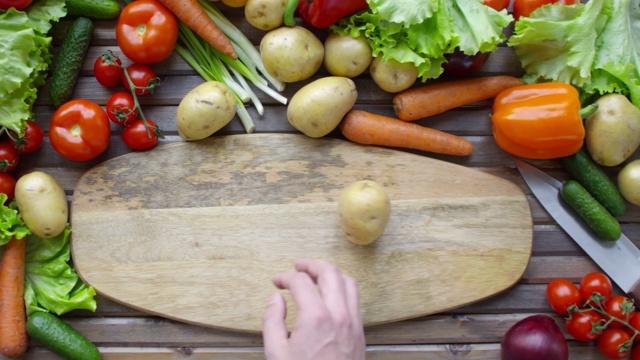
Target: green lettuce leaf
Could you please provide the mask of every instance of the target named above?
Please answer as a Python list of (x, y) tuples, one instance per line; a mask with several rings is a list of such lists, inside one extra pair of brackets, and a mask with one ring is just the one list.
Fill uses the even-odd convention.
[(8, 206), (4, 205), (7, 199), (6, 194), (0, 192), (0, 246), (2, 246), (9, 242), (14, 237), (20, 240), (31, 233), (20, 217), (14, 200)]
[(526, 73), (523, 79), (527, 82), (558, 81), (572, 84), (580, 90), (582, 99), (613, 92), (628, 95), (636, 106), (640, 106), (640, 15), (640, 0), (592, 0), (585, 4), (578, 4), (569, 6), (557, 3), (543, 6), (533, 12), (530, 17), (523, 17), (515, 23), (513, 35), (507, 43), (514, 48)]
[(343, 19), (330, 29), (340, 34), (358, 37), (361, 33), (365, 36), (375, 57), (382, 56), (383, 61), (393, 59), (403, 63), (413, 63), (417, 68), (422, 81), (440, 76), (443, 72), (442, 65), (446, 61), (445, 54), (451, 53), (458, 47), (466, 54), (472, 55), (478, 52), (494, 52), (498, 45), (506, 40), (503, 30), (513, 19), (505, 10), (498, 12), (483, 4), (482, 0), (460, 0), (456, 1), (428, 0), (417, 2), (413, 0), (368, 0), (370, 9)]
[(37, 311), (48, 311), (60, 315), (75, 309), (86, 309), (94, 312), (97, 306), (94, 297), (96, 293), (94, 289), (83, 282), (69, 262), (71, 258), (69, 241), (71, 230), (68, 226), (60, 235), (49, 239), (43, 239), (34, 235), (28, 236), (25, 263), (25, 301), (28, 315)]

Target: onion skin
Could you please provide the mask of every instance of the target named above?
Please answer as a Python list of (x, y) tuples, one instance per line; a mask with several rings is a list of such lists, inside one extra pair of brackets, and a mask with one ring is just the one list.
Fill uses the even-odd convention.
[(556, 323), (551, 317), (544, 315), (533, 315), (519, 321), (510, 328), (504, 335), (501, 345), (501, 360), (568, 360), (568, 346), (566, 341), (562, 332)]

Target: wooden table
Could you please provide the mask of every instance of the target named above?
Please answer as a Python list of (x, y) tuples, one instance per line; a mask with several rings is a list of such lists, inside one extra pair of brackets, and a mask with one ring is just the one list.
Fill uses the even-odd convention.
[[(532, 256), (524, 276), (514, 287), (487, 300), (440, 314), (367, 328), (366, 335), (369, 359), (498, 359), (500, 352), (500, 342), (507, 329), (519, 320), (533, 314), (548, 314), (562, 324), (562, 318), (554, 314), (546, 302), (545, 285), (558, 276), (576, 282), (588, 272), (600, 269), (563, 231), (548, 215), (531, 193), (515, 168), (511, 156), (500, 149), (492, 137), (490, 123), (490, 101), (463, 107), (419, 122), (425, 125), (466, 137), (477, 147), (470, 157), (441, 156), (429, 153), (423, 155), (479, 169), (512, 181), (522, 188), (529, 198), (535, 223)], [(222, 331), (190, 325), (148, 315), (97, 296), (98, 308), (96, 312), (74, 311), (62, 317), (100, 347), (104, 359), (263, 359), (261, 335)], [(176, 107), (187, 92), (203, 81), (178, 54), (173, 54), (169, 59), (151, 66), (162, 79), (162, 84), (153, 95), (141, 97), (145, 115), (158, 123), (166, 134), (160, 144), (182, 141), (177, 132), (175, 122)], [(74, 162), (66, 160), (54, 151), (47, 139), (40, 150), (23, 158), (15, 176), (36, 170), (46, 171), (63, 185), (70, 202), (76, 182), (83, 172), (92, 166), (111, 158), (130, 152), (121, 139), (121, 129), (113, 125), (111, 144), (105, 153), (90, 162)], [(103, 106), (113, 90), (104, 88), (97, 83), (92, 73), (93, 61), (107, 48), (122, 56), (117, 47), (114, 30), (116, 21), (97, 21), (93, 39), (73, 96), (92, 100)], [(255, 133), (297, 133), (286, 119), (286, 108), (257, 91), (265, 105), (265, 114), (261, 119), (251, 106), (250, 111), (256, 124)], [(355, 79), (359, 93), (357, 108), (392, 116), (391, 95), (379, 89), (367, 73)], [(476, 75), (523, 74), (520, 64), (512, 49), (500, 47)], [(232, 9), (219, 5), (226, 15), (257, 45), (264, 33), (246, 23), (241, 9)], [(621, 219), (624, 234), (640, 243), (640, 208), (631, 205)], [(53, 111), (45, 85), (39, 93), (35, 108), (36, 120), (46, 131)], [(603, 359), (593, 343), (585, 344), (569, 339), (571, 359)], [(42, 360), (59, 358), (33, 341), (24, 358)], [(560, 179), (568, 177), (557, 161), (535, 161), (535, 165)], [(236, 118), (217, 134), (244, 134), (244, 129)], [(68, 22), (63, 20), (54, 30), (54, 43), (57, 47)], [(284, 95), (290, 98), (305, 82), (288, 85)], [(313, 78), (327, 75), (324, 69)], [(325, 31), (315, 31), (323, 40)], [(608, 169), (613, 174), (620, 169)], [(448, 291), (444, 288), (432, 291)], [(337, 132), (329, 135), (339, 137)]]

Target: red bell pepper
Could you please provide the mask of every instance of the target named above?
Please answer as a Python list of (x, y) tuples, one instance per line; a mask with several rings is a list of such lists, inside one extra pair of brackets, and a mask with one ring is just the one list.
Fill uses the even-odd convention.
[(293, 16), (296, 9), (305, 24), (318, 28), (326, 28), (332, 26), (344, 17), (351, 15), (355, 13), (369, 8), (368, 4), (366, 0), (288, 0), (285, 11), (284, 20), (285, 24), (289, 26), (295, 25), (295, 20)]

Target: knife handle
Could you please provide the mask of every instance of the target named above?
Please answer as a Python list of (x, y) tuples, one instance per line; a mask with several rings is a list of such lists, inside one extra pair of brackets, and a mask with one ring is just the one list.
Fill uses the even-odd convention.
[(640, 278), (632, 287), (628, 292), (629, 297), (633, 299), (636, 306), (639, 306), (640, 302)]

